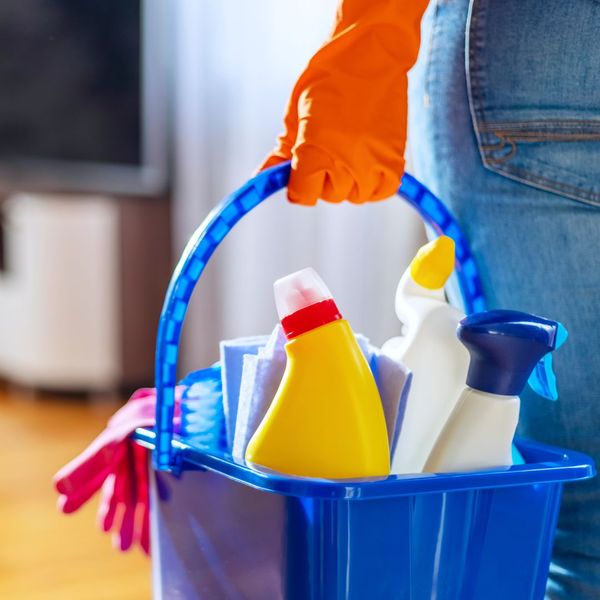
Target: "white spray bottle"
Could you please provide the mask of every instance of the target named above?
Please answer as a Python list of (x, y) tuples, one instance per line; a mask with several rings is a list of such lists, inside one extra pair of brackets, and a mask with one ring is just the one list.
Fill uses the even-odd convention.
[(504, 310), (495, 310), (472, 315), (462, 320), (457, 330), (457, 336), (469, 351), (471, 359), (465, 388), (433, 448), (425, 466), (425, 472), (456, 472), (509, 466), (513, 464), (511, 448), (519, 417), (520, 403), (519, 397), (533, 369), (542, 357), (547, 357), (548, 364), (552, 351), (566, 339), (566, 331), (560, 323), (521, 312)]
[(465, 314), (445, 302), (444, 286), (454, 268), (455, 252), (453, 239), (443, 235), (421, 248), (402, 277), (397, 289), (395, 306), (397, 315), (404, 325), (404, 335), (391, 339), (383, 345), (382, 352), (407, 366), (413, 374), (412, 384), (400, 433), (392, 455), (391, 473), (416, 473), (421, 472), (435, 442), (452, 411), (464, 386), (469, 363), (468, 352), (456, 337), (456, 327)]

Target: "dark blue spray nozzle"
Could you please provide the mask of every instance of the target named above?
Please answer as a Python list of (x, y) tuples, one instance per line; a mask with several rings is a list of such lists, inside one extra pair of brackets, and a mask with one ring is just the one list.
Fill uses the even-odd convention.
[(457, 329), (457, 335), (470, 353), (471, 359), (466, 383), (471, 388), (499, 395), (520, 395), (538, 361), (555, 349), (563, 337), (564, 328), (555, 321), (516, 311), (504, 310), (494, 310), (471, 315), (462, 320)]

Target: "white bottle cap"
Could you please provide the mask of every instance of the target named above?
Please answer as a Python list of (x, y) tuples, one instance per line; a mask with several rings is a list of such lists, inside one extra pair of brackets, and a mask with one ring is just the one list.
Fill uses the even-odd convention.
[(276, 307), (280, 320), (306, 307), (323, 301), (332, 299), (332, 295), (327, 286), (313, 268), (309, 267), (293, 273), (274, 282), (274, 291)]

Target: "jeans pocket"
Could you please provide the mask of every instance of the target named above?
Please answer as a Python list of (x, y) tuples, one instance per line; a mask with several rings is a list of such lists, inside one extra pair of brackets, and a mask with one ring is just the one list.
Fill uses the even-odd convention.
[(534, 0), (524, 3), (520, 0), (472, 0), (467, 27), (466, 62), (470, 109), (483, 165), (490, 170), (523, 183), (590, 204), (600, 205), (600, 110), (598, 103), (600, 84), (600, 45), (597, 41), (597, 33), (600, 29), (600, 4), (587, 0), (575, 0), (566, 4), (560, 0)]

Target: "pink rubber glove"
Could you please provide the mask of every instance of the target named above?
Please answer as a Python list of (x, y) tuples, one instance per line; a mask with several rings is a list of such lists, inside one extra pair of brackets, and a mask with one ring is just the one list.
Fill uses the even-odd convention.
[[(148, 450), (131, 440), (129, 436), (137, 427), (150, 427), (154, 425), (156, 397), (154, 388), (144, 388), (135, 392), (128, 402), (109, 421), (107, 427), (81, 454), (66, 465), (54, 476), (55, 489), (59, 492), (58, 509), (65, 514), (74, 512), (87, 502), (98, 490), (102, 489), (98, 515), (98, 525), (103, 531), (112, 533), (113, 545), (125, 552), (137, 543), (146, 554), (150, 554), (149, 526)], [(184, 387), (177, 387), (175, 397), (175, 424), (179, 426), (179, 403)]]

